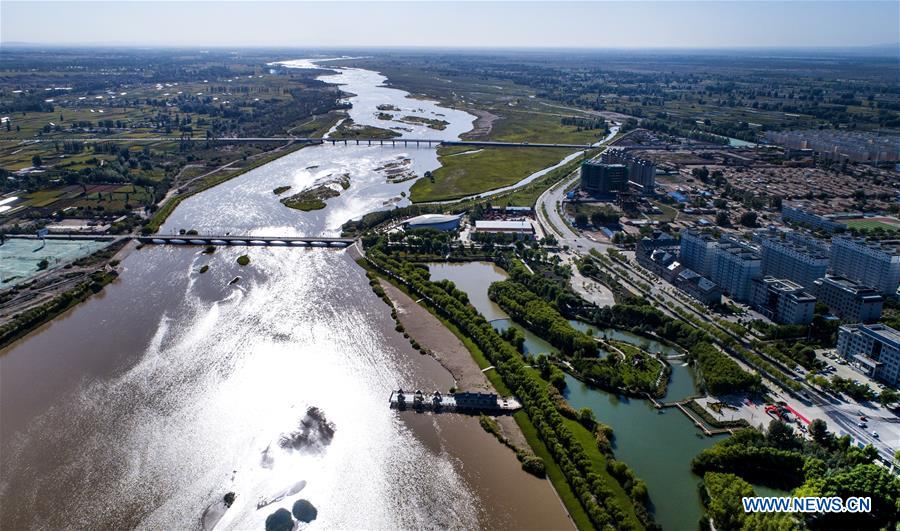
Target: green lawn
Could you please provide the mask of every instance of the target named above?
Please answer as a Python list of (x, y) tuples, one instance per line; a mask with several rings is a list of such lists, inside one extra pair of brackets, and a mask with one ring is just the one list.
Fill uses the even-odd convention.
[(887, 231), (900, 231), (900, 227), (884, 222), (873, 220), (853, 220), (845, 222), (848, 227), (860, 230), (866, 230), (879, 229)]
[(447, 155), (442, 147), (438, 149), (439, 158), (442, 166), (433, 172), (434, 182), (424, 178), (417, 181), (411, 188), (411, 201), (416, 202), (439, 201), (459, 198), (480, 193), (514, 184), (534, 172), (557, 163), (568, 152), (554, 148), (486, 148), (476, 153)]
[[(414, 202), (423, 202), (455, 199), (484, 192), (511, 185), (533, 173), (557, 163), (572, 151), (556, 148), (486, 148), (476, 152), (459, 154), (467, 149), (451, 148), (440, 148), (438, 152), (442, 166), (433, 172), (434, 182), (422, 178), (413, 185), (410, 198)], [(505, 109), (488, 108), (502, 117), (493, 124), (489, 139), (514, 142), (590, 144), (603, 138), (603, 130), (580, 130), (576, 127), (561, 125), (561, 115), (527, 108)]]

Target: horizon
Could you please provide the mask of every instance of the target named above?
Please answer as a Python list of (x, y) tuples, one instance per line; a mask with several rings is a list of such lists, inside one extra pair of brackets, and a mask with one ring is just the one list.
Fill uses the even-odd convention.
[[(854, 50), (890, 48), (892, 55), (900, 51), (900, 4), (892, 1), (836, 2), (814, 0), (787, 2), (705, 1), (494, 2), (270, 2), (235, 1), (215, 4), (207, 1), (173, 2), (164, 0), (123, 2), (42, 0), (34, 2), (6, 1), (0, 3), (1, 46), (185, 48), (457, 49), (548, 50), (692, 50)], [(258, 31), (247, 31), (250, 26), (260, 27)]]

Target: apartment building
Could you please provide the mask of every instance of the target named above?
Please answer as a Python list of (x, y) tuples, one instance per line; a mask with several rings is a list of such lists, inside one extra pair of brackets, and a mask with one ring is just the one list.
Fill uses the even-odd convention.
[(878, 241), (870, 241), (860, 238), (854, 238), (847, 236), (837, 236), (832, 239), (832, 250), (830, 266), (834, 275), (845, 277), (875, 289), (885, 296), (895, 296), (900, 283), (900, 240)]
[(838, 354), (848, 360), (854, 368), (867, 375), (886, 384), (896, 388), (900, 382), (900, 332), (883, 324), (856, 324), (840, 326), (837, 345)]
[(818, 301), (828, 306), (830, 312), (842, 320), (849, 323), (874, 322), (880, 319), (884, 300), (883, 296), (876, 290), (844, 277), (828, 275), (817, 280), (813, 291)]

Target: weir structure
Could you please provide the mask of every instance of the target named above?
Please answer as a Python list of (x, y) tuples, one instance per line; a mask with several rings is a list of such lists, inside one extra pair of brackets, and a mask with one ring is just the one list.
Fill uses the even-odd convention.
[(208, 235), (155, 235), (141, 236), (134, 238), (144, 244), (167, 245), (193, 245), (242, 246), (286, 246), (290, 247), (305, 246), (346, 247), (354, 242), (353, 238), (318, 236), (264, 236)]
[(452, 412), (473, 414), (486, 413), (494, 415), (511, 413), (521, 408), (521, 404), (513, 397), (501, 397), (495, 393), (471, 392), (460, 392), (443, 394), (439, 390), (432, 393), (426, 393), (418, 389), (412, 392), (401, 389), (391, 392), (389, 403), (392, 409), (404, 410), (409, 409), (417, 411)]

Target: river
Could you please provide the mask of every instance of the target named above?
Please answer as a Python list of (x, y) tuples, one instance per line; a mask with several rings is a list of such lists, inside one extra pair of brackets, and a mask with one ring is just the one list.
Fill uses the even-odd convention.
[[(205, 509), (233, 490), (238, 498), (218, 524), (221, 528), (262, 529), (266, 515), (303, 497), (319, 509), (316, 525), (326, 528), (496, 528), (557, 527), (565, 516), (548, 483), (523, 473), (513, 454), (480, 428), (475, 417), (399, 414), (387, 408), (388, 392), (397, 386), (448, 389), (454, 380), (432, 357), (419, 355), (395, 329), (386, 305), (372, 293), (364, 274), (345, 250), (272, 248), (221, 248), (209, 256), (194, 248), (147, 246), (125, 257), (120, 278), (101, 293), (3, 351), (0, 366), (0, 528), (196, 528)], [(342, 222), (401, 199), (412, 182), (387, 184), (380, 169), (388, 160), (406, 159), (417, 174), (438, 167), (434, 149), (309, 146), (182, 202), (162, 228), (163, 233), (192, 228), (202, 232), (270, 234), (338, 234)], [(437, 115), (451, 123), (443, 132), (405, 123), (404, 136), (454, 138), (471, 127), (474, 116), (410, 98), (402, 91), (381, 86), (385, 78), (371, 70), (343, 69), (322, 79), (343, 84), (353, 106), (350, 115), (357, 123), (374, 123), (377, 104), (395, 105), (408, 114)], [(351, 186), (323, 210), (307, 213), (285, 208), (271, 190), (284, 184), (299, 189), (329, 175), (349, 173)], [(284, 499), (258, 510), (257, 504), (287, 491)], [(252, 261), (244, 268), (236, 264), (237, 255), (247, 253)]]
[[(616, 456), (634, 469), (637, 476), (647, 482), (656, 520), (663, 528), (675, 530), (696, 529), (702, 513), (698, 490), (699, 477), (690, 472), (690, 461), (698, 453), (719, 439), (702, 436), (690, 421), (676, 409), (666, 409), (662, 414), (647, 401), (618, 396), (613, 393), (590, 387), (567, 374), (567, 388), (564, 395), (574, 408), (591, 407), (599, 421), (611, 426), (615, 433), (614, 447)], [(504, 270), (489, 262), (429, 264), (431, 278), (435, 280), (451, 280), (468, 295), (472, 304), (499, 328), (509, 326), (508, 315), (486, 295), (490, 283), (508, 278)], [(676, 401), (696, 393), (693, 371), (679, 359), (670, 359), (673, 370), (664, 401)], [(667, 356), (677, 356), (679, 351), (669, 346), (622, 330), (598, 329), (595, 334), (637, 345), (653, 353), (662, 352)], [(517, 324), (511, 324), (526, 332), (526, 353), (555, 352), (554, 347)], [(573, 325), (585, 332), (590, 327), (583, 323), (572, 321)]]

